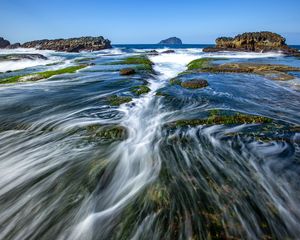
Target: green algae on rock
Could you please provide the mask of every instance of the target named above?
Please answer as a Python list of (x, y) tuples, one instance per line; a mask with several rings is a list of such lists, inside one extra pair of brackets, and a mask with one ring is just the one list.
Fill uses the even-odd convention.
[(138, 65), (133, 68), (137, 71), (144, 71), (154, 73), (153, 65), (155, 64), (146, 56), (144, 55), (137, 55), (139, 56), (134, 56), (125, 58), (119, 61), (107, 63), (104, 65)]
[(204, 119), (185, 119), (176, 121), (169, 124), (171, 126), (180, 127), (187, 126), (208, 125), (228, 125), (249, 124), (254, 124), (271, 123), (272, 119), (266, 117), (254, 115), (242, 114), (241, 113), (229, 114), (225, 112), (217, 110), (214, 110), (210, 112), (210, 116), (208, 118)]
[(147, 93), (151, 91), (149, 87), (144, 85), (140, 85), (142, 86), (137, 86), (132, 88), (132, 92), (133, 92), (138, 95), (146, 94)]
[(224, 63), (226, 64), (215, 65), (217, 64), (212, 64), (193, 69), (193, 71), (201, 72), (218, 73), (245, 73), (256, 74), (261, 75), (271, 80), (291, 80), (295, 78), (293, 76), (288, 74), (288, 72), (299, 72), (300, 68), (277, 64), (269, 64), (247, 63)]
[(63, 68), (64, 69), (53, 70), (42, 72), (35, 73), (31, 74), (16, 76), (11, 77), (3, 79), (0, 79), (0, 84), (15, 83), (19, 82), (36, 81), (49, 78), (53, 76), (64, 74), (69, 74), (74, 73), (79, 70), (84, 68), (88, 66), (86, 65), (80, 65), (78, 66), (74, 66)]
[(228, 59), (220, 58), (198, 58), (200, 59), (196, 59), (190, 62), (187, 66), (187, 70), (189, 71), (197, 69), (207, 68), (207, 67), (211, 66), (213, 61), (224, 61)]
[(128, 133), (126, 128), (122, 126), (118, 125), (112, 125), (108, 124), (108, 125), (95, 124), (85, 127), (85, 128), (88, 135), (93, 138), (101, 138), (113, 140), (124, 140), (128, 137)]
[(121, 105), (122, 104), (127, 103), (132, 101), (132, 98), (128, 96), (123, 96), (111, 95), (113, 96), (109, 96), (107, 99), (110, 105), (117, 106)]

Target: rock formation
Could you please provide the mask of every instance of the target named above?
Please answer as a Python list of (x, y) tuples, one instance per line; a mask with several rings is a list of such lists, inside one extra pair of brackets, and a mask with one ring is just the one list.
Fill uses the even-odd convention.
[(168, 44), (177, 45), (181, 45), (182, 43), (181, 39), (180, 39), (176, 37), (173, 37), (160, 41), (159, 45), (160, 44)]
[(0, 48), (5, 48), (10, 45), (10, 42), (9, 41), (4, 39), (5, 38), (0, 37)]
[(10, 44), (10, 42), (0, 37), (0, 48), (14, 49), (17, 48), (34, 48), (44, 50), (49, 50), (69, 52), (92, 51), (96, 51), (111, 48), (110, 40), (104, 39), (101, 35), (100, 37), (85, 37), (65, 39), (61, 39), (49, 40), (47, 39), (43, 40), (39, 40), (27, 42), (21, 45), (20, 43)]
[(244, 33), (240, 35), (235, 36), (234, 38), (226, 37), (216, 38), (216, 46), (211, 48), (206, 48), (202, 51), (207, 52), (230, 51), (239, 51), (258, 52), (281, 51), (286, 54), (293, 55), (297, 55), (299, 54), (298, 50), (290, 48), (288, 46), (286, 43), (286, 39), (280, 35), (275, 33), (269, 32), (252, 32), (248, 33)]
[(21, 47), (26, 48), (35, 48), (43, 50), (51, 50), (69, 52), (91, 51), (96, 51), (111, 48), (111, 45), (109, 40), (105, 39), (101, 36), (102, 37), (88, 37), (72, 38), (68, 39), (42, 40), (27, 42), (21, 45)]

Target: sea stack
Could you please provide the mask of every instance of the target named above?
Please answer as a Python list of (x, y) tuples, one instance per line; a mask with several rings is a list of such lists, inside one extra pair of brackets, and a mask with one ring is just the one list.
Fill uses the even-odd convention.
[(159, 44), (174, 45), (181, 45), (182, 43), (181, 39), (180, 39), (176, 37), (173, 37), (166, 39), (159, 42)]
[(293, 55), (297, 55), (300, 53), (295, 49), (290, 48), (286, 43), (286, 39), (280, 35), (275, 33), (269, 32), (263, 31), (265, 32), (253, 32), (245, 33), (235, 36), (234, 38), (230, 37), (221, 37), (216, 39), (216, 45), (217, 46), (203, 49), (204, 52), (209, 52), (230, 51), (236, 51), (259, 52), (281, 51), (286, 54)]

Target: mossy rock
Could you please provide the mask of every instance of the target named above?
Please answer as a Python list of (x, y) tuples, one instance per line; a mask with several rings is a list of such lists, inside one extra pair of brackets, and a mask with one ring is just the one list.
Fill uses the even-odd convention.
[(121, 105), (122, 104), (127, 103), (132, 101), (132, 98), (128, 96), (123, 96), (111, 95), (113, 96), (109, 96), (107, 99), (110, 105), (117, 106)]
[(183, 88), (194, 89), (203, 88), (208, 86), (208, 82), (206, 80), (200, 79), (195, 79), (193, 80), (189, 80), (181, 83), (181, 85)]
[(88, 135), (93, 138), (99, 138), (113, 140), (125, 140), (128, 136), (128, 132), (126, 128), (122, 126), (116, 125), (103, 125), (95, 124), (97, 125), (92, 125), (88, 126), (85, 128), (87, 132)]
[(139, 56), (134, 56), (123, 59), (119, 61), (110, 63), (106, 63), (105, 65), (137, 65), (137, 66), (133, 68), (137, 71), (144, 71), (154, 73), (153, 65), (155, 64), (146, 56), (144, 55), (137, 55)]
[(201, 59), (197, 59), (190, 62), (187, 66), (187, 70), (192, 70), (206, 68), (212, 65), (211, 63), (214, 61), (222, 60), (226, 60), (228, 59), (218, 58), (199, 58)]
[(133, 92), (138, 95), (145, 94), (151, 91), (151, 90), (148, 86), (142, 85), (141, 86), (137, 86), (132, 88), (132, 92)]
[(240, 113), (230, 114), (225, 113), (218, 110), (212, 110), (209, 117), (205, 119), (194, 119), (180, 120), (167, 124), (172, 127), (196, 126), (201, 125), (230, 125), (249, 124), (256, 124), (271, 123), (272, 119), (262, 116), (243, 114)]
[(170, 81), (169, 81), (171, 85), (181, 85), (182, 81), (178, 78), (177, 77), (170, 79)]
[(74, 73), (79, 70), (83, 68), (87, 67), (87, 65), (81, 65), (77, 66), (73, 66), (61, 69), (48, 71), (31, 74), (24, 75), (11, 77), (3, 79), (0, 79), (0, 84), (14, 83), (19, 82), (36, 81), (49, 78), (53, 76), (64, 74), (69, 74)]
[(135, 69), (131, 68), (125, 68), (120, 70), (120, 75), (132, 75), (136, 73)]
[(229, 64), (213, 65), (212, 65), (197, 69), (199, 72), (222, 73), (249, 73), (261, 75), (269, 79), (274, 80), (289, 80), (294, 79), (294, 77), (288, 74), (287, 73), (287, 72), (300, 71), (300, 68), (288, 66), (286, 65), (272, 64), (268, 64), (246, 63), (227, 63)]

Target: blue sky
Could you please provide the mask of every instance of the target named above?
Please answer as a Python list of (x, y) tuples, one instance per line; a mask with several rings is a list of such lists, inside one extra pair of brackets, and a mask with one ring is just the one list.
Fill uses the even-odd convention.
[(74, 37), (88, 35), (95, 36), (102, 35), (108, 38), (114, 43), (156, 43), (165, 38), (173, 36), (180, 37), (184, 43), (213, 43), (215, 38), (222, 35), (231, 36), (241, 32), (267, 30), (279, 33), (286, 37), (289, 44), (300, 44), (300, 0), (253, 0), (249, 1), (237, 0), (185, 0), (180, 1), (174, 0), (114, 0), (86, 0), (82, 1), (78, 0), (1, 0), (0, 17), (0, 35), (13, 42), (49, 38), (57, 38)]

